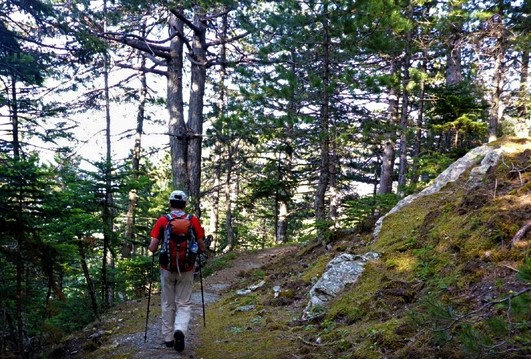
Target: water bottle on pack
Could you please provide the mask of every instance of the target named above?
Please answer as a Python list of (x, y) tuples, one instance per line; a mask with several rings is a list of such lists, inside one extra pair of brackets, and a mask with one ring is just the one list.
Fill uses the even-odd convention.
[(198, 244), (196, 240), (193, 240), (191, 244), (191, 252), (195, 254), (199, 253), (198, 252)]

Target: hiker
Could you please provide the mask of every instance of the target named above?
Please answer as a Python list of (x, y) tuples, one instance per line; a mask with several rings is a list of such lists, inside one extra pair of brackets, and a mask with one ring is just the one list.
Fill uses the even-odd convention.
[[(161, 288), (162, 334), (166, 347), (172, 347), (179, 352), (184, 350), (185, 338), (187, 332), (192, 310), (192, 303), (191, 298), (193, 286), (195, 256), (191, 263), (176, 265), (172, 262), (165, 264), (163, 260), (164, 240), (166, 228), (172, 217), (172, 221), (187, 221), (187, 227), (192, 229), (199, 247), (197, 252), (198, 256), (206, 250), (204, 242), (204, 232), (198, 217), (184, 213), (187, 197), (185, 193), (177, 190), (172, 192), (169, 198), (170, 214), (161, 216), (157, 221), (151, 231), (151, 241), (148, 248), (154, 254), (162, 243), (161, 253), (159, 254), (161, 279)], [(177, 263), (179, 258), (174, 252), (172, 257), (177, 257)], [(167, 247), (171, 247), (166, 243)]]

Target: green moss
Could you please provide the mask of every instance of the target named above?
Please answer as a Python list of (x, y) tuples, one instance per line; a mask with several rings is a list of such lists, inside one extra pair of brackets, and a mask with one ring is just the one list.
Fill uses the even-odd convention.
[[(288, 326), (292, 318), (290, 314), (277, 309), (264, 307), (261, 303), (265, 301), (258, 292), (247, 296), (239, 297), (232, 296), (222, 301), (217, 302), (210, 306), (208, 311), (209, 325), (199, 334), (203, 343), (210, 343), (206, 345), (201, 345), (196, 352), (196, 357), (213, 358), (277, 358), (294, 351), (292, 342), (290, 338)], [(255, 309), (247, 311), (239, 311), (237, 308), (244, 305), (256, 305)]]
[(309, 267), (301, 274), (300, 278), (303, 282), (308, 283), (312, 283), (316, 281), (324, 272), (325, 268), (328, 263), (332, 258), (332, 254), (328, 254), (321, 256)]
[(438, 206), (441, 195), (437, 195), (425, 196), (420, 198), (411, 204), (388, 216), (384, 219), (382, 228), (378, 239), (372, 246), (372, 250), (381, 253), (399, 251), (405, 251), (417, 246), (417, 239), (423, 226), (426, 216)]

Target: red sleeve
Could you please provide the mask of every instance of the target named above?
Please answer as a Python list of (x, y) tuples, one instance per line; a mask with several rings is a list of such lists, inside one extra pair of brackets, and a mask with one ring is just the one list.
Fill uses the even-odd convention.
[(151, 231), (150, 235), (152, 238), (156, 238), (160, 240), (162, 240), (164, 235), (164, 230), (168, 222), (168, 220), (165, 216), (161, 216), (157, 221), (153, 227)]
[(204, 229), (203, 229), (199, 220), (196, 216), (192, 216), (190, 220), (192, 226), (194, 230), (197, 239), (203, 239), (205, 235), (204, 233)]

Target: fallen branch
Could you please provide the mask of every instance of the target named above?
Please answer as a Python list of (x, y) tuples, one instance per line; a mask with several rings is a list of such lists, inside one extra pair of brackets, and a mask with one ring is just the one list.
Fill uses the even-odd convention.
[(480, 313), (485, 309), (487, 309), (497, 304), (503, 303), (511, 300), (530, 291), (531, 291), (531, 287), (527, 287), (520, 291), (499, 300), (491, 301), (483, 305), (477, 309), (463, 315), (456, 317), (449, 325), (444, 328), (437, 329), (434, 331), (445, 331), (449, 330), (457, 324), (461, 322), (465, 319), (476, 315)]
[(504, 267), (518, 273), (520, 272), (519, 270), (510, 266), (505, 264), (502, 264), (499, 266)]
[(315, 343), (307, 341), (307, 340), (300, 336), (298, 336), (298, 339), (302, 342), (307, 345), (316, 347), (331, 346), (335, 344), (337, 342), (325, 343)]
[(524, 237), (524, 236), (531, 228), (531, 219), (524, 224), (522, 228), (519, 229), (511, 241), (511, 246), (513, 246)]

